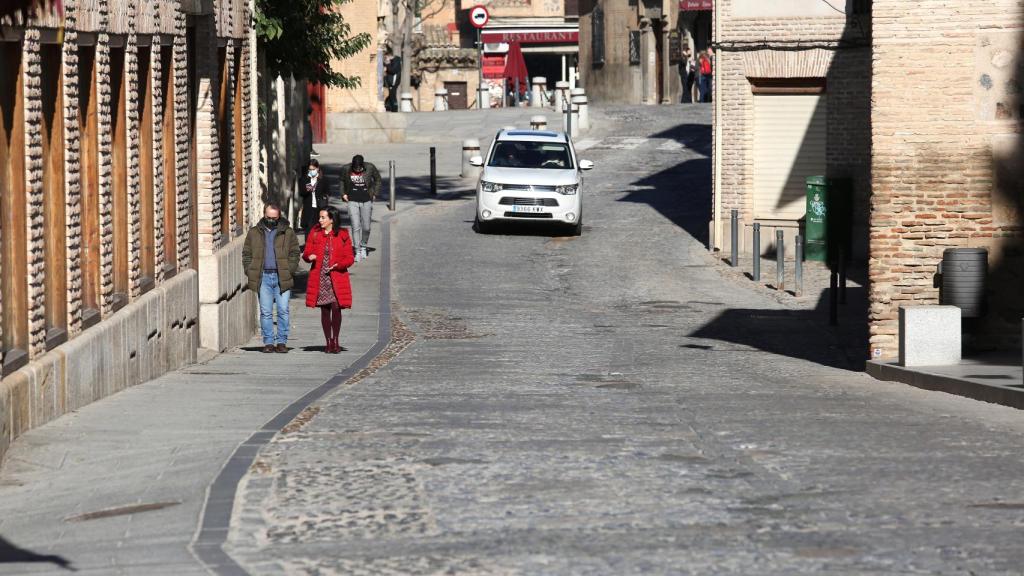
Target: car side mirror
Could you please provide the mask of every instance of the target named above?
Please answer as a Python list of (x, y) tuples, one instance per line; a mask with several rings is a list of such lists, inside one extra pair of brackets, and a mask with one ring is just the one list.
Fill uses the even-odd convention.
[(580, 160), (579, 163), (579, 168), (582, 170), (590, 170), (594, 167), (594, 163), (592, 161), (586, 160)]
[(469, 160), (470, 165), (477, 167), (479, 167), (483, 166), (483, 158), (480, 156), (472, 156)]

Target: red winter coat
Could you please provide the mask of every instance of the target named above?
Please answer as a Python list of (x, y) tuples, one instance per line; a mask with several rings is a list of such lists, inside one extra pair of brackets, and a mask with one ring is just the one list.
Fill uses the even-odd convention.
[[(343, 308), (352, 308), (352, 293), (348, 269), (354, 262), (354, 254), (351, 239), (347, 230), (343, 228), (330, 235), (323, 232), (321, 228), (316, 227), (307, 236), (303, 259), (308, 262), (313, 262), (308, 278), (306, 292), (306, 306), (311, 307), (316, 307), (320, 285), (321, 269), (327, 241), (331, 241), (331, 261), (327, 265), (333, 264), (334, 268), (329, 274), (338, 303)], [(316, 259), (310, 260), (315, 253)]]

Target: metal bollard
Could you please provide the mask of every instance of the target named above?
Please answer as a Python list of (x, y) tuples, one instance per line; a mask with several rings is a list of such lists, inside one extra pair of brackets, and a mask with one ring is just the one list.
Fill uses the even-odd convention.
[(784, 278), (784, 234), (782, 230), (776, 229), (776, 251), (777, 269), (776, 288), (781, 291), (785, 289)]
[(794, 264), (795, 284), (795, 295), (799, 296), (802, 294), (803, 282), (803, 267), (802, 263), (803, 257), (803, 239), (801, 235), (796, 235), (795, 240), (795, 260)]
[(752, 257), (753, 261), (752, 279), (758, 283), (760, 280), (760, 256), (761, 224), (756, 222), (753, 225), (753, 236), (752, 241), (753, 253)]
[(437, 196), (436, 168), (436, 147), (431, 146), (430, 149), (430, 195)]
[(832, 270), (830, 270), (829, 305), (829, 324), (833, 326), (838, 325), (838, 310), (837, 293), (838, 275), (833, 266)]
[(389, 174), (389, 211), (395, 211), (396, 207), (396, 176), (395, 161), (391, 160), (390, 159), (388, 168)]
[(730, 266), (734, 267), (738, 266), (738, 250), (739, 222), (738, 224), (739, 217), (739, 213), (737, 209), (733, 209), (731, 212), (731, 258)]
[(838, 250), (839, 266), (839, 303), (845, 305), (847, 302), (846, 294), (847, 282), (847, 260), (846, 247), (844, 244), (840, 243)]

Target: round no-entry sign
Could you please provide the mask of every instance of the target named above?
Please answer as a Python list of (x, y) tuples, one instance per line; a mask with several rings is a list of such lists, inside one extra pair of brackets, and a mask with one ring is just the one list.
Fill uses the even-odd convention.
[(484, 27), (489, 22), (489, 13), (486, 7), (482, 5), (477, 5), (472, 7), (469, 13), (469, 16), (471, 23), (474, 27), (479, 29)]

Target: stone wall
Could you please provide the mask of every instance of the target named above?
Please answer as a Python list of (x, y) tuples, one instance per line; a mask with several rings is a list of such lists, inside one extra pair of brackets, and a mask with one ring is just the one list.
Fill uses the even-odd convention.
[(971, 347), (1019, 349), (1024, 302), (1024, 248), (1022, 225), (1024, 147), (1021, 141), (1021, 85), (1024, 67), (1024, 9), (1017, 0), (982, 0), (971, 2), (969, 11), (960, 3), (936, 0), (909, 3), (898, 0), (874, 0), (872, 140), (872, 172), (870, 282), (870, 338), (873, 357), (894, 359), (898, 351), (898, 307), (939, 302), (935, 274), (944, 249), (951, 247), (985, 247), (989, 249), (988, 314), (981, 320), (965, 319), (964, 327)]
[[(678, 2), (607, 0), (580, 0), (579, 5), (579, 82), (586, 90), (590, 102), (648, 104), (675, 103), (681, 100), (682, 86), (677, 66), (671, 63), (668, 52), (668, 36), (670, 31), (676, 30), (679, 24)], [(604, 63), (594, 64), (594, 14), (599, 5), (603, 11), (604, 27)], [(630, 32), (640, 32), (639, 62), (630, 62)], [(658, 42), (655, 36), (659, 32), (662, 36), (662, 69), (656, 66)], [(657, 98), (657, 75), (662, 75), (664, 83), (662, 99)], [(661, 30), (655, 30), (654, 21), (661, 22)]]
[[(4, 363), (14, 350), (4, 350), (0, 362), (0, 459), (11, 441), (26, 430), (103, 397), (194, 361), (201, 341), (218, 351), (246, 342), (256, 330), (256, 298), (245, 289), (240, 261), (241, 235), (260, 211), (253, 182), (251, 93), (252, 83), (248, 1), (191, 2), (143, 0), (65, 0), (63, 19), (51, 15), (23, 26), (13, 21), (0, 42), (19, 42), (23, 61), (26, 215), (23, 228), (4, 230), (0, 242), (17, 232), (26, 238), (25, 270), (2, 270), (24, 280), (28, 298), (27, 363)], [(64, 222), (46, 222), (43, 131), (44, 125), (43, 80), (42, 57), (44, 48), (61, 41), (59, 79), (65, 104), (56, 112), (62, 117)], [(84, 221), (82, 153), (84, 134), (79, 127), (79, 95), (91, 86), (80, 84), (80, 47), (94, 46), (97, 116), (96, 146), (98, 221)], [(126, 207), (127, 303), (114, 301), (115, 262), (114, 177), (115, 158), (128, 163)], [(83, 234), (87, 226), (99, 232), (99, 322), (86, 330), (83, 323)], [(66, 282), (55, 294), (66, 302), (47, 302), (47, 226), (58, 226), (66, 244)], [(124, 75), (126, 143), (116, 146), (112, 133), (117, 94), (112, 91), (111, 49), (125, 51)], [(222, 80), (217, 45), (227, 46), (228, 111), (235, 102), (236, 88), (241, 88), (241, 138), (236, 142), (234, 113), (220, 132), (216, 107)], [(135, 169), (143, 158), (143, 129), (152, 128), (152, 213), (143, 218), (142, 171)], [(47, 324), (47, 307), (66, 303), (66, 334), (55, 339)], [(174, 94), (164, 94), (162, 46), (170, 46)], [(153, 279), (142, 278), (142, 239), (153, 240)], [(177, 217), (171, 228), (173, 237), (165, 252), (164, 214), (172, 205)], [(151, 77), (152, 117), (143, 114), (147, 69)], [(16, 304), (0, 295), (0, 314), (11, 314)], [(221, 161), (221, 132), (230, 138), (226, 163)], [(165, 157), (174, 153), (171, 178), (165, 180)], [(194, 21), (195, 46), (187, 46), (189, 19)], [(164, 118), (164, 98), (173, 98), (171, 118)], [(228, 174), (226, 201), (221, 200), (221, 174)], [(174, 133), (165, 147), (165, 119)], [(192, 133), (196, 136), (196, 163), (191, 160)], [(235, 179), (236, 164), (242, 169), (240, 185)], [(214, 288), (200, 298), (200, 285)], [(193, 109), (191, 90), (198, 91)], [(191, 223), (194, 208), (198, 226)]]
[(4, 455), (11, 442), (25, 432), (95, 401), (195, 361), (198, 337), (196, 292), (198, 275), (192, 271), (186, 271), (129, 304), (102, 322), (84, 331), (72, 340), (36, 358), (24, 368), (0, 380), (0, 456)]
[[(712, 214), (710, 226), (713, 247), (729, 251), (729, 222), (731, 209), (739, 210), (742, 223), (746, 226), (754, 223), (754, 97), (751, 79), (823, 79), (828, 102), (826, 163), (828, 177), (852, 177), (854, 186), (854, 257), (865, 258), (867, 253), (867, 205), (870, 192), (870, 77), (871, 71), (870, 16), (866, 14), (847, 16), (834, 10), (818, 11), (819, 0), (795, 0), (776, 6), (733, 0), (716, 0), (717, 51), (715, 66), (716, 95), (720, 98), (713, 133), (721, 136), (721, 144), (712, 147), (720, 156), (713, 174), (720, 190), (718, 230), (722, 236), (715, 238), (716, 223)], [(772, 222), (786, 229), (787, 246), (792, 246), (798, 222)], [(763, 228), (762, 246), (768, 247), (775, 236)], [(744, 238), (741, 252), (750, 250), (750, 239)], [(807, 17), (808, 12), (821, 15)]]

